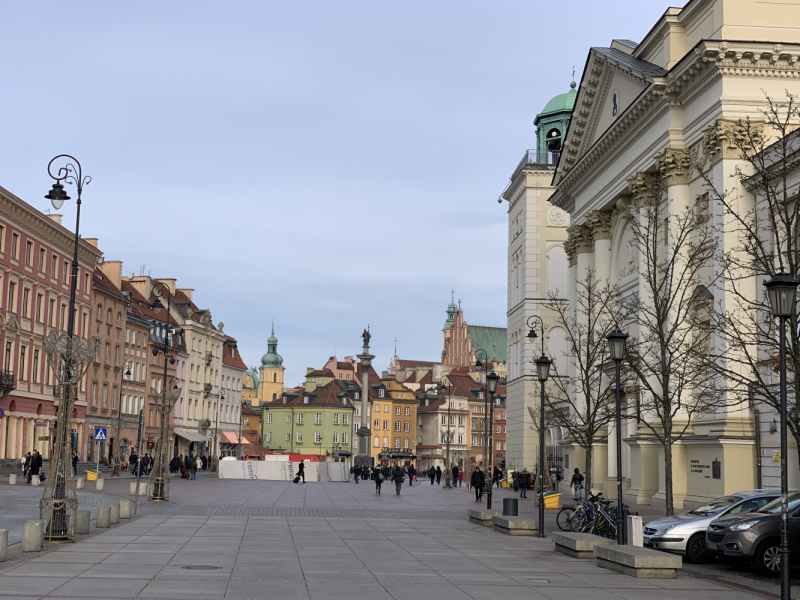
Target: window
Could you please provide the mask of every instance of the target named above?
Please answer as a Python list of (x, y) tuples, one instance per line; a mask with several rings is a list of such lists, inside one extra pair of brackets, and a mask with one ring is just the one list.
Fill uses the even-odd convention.
[(355, 395), (354, 396), (356, 400), (358, 400), (360, 396), (359, 392), (355, 392)]
[(298, 443), (302, 443), (303, 441), (303, 435), (302, 431), (298, 431), (297, 433), (296, 440)]
[(272, 440), (272, 433), (270, 430), (266, 435), (266, 442), (271, 442)]
[(501, 446), (501, 442), (497, 442), (496, 445), (496, 450), (500, 450), (502, 449)]
[(25, 262), (26, 266), (31, 267), (33, 266), (33, 241), (26, 241), (26, 251)]
[(120, 328), (121, 326), (121, 312), (119, 312), (117, 313), (116, 322), (116, 327)]
[(458, 418), (458, 425), (460, 426), (464, 426), (465, 422), (465, 419), (463, 415), (460, 415)]
[(396, 437), (394, 439), (394, 445), (395, 449), (400, 449), (400, 438)]
[(20, 352), (19, 370), (20, 370), (19, 377), (20, 381), (25, 379), (25, 366), (27, 346), (21, 346)]
[(51, 270), (50, 274), (51, 278), (56, 279), (57, 277), (57, 262), (58, 258), (54, 253), (51, 258)]
[(353, 432), (356, 434), (359, 428), (359, 424), (357, 423), (353, 423)]
[(404, 415), (407, 416), (411, 415), (410, 414), (410, 409), (409, 407), (405, 407), (404, 411)]
[(383, 437), (383, 445), (384, 447), (388, 447), (389, 443), (389, 438), (387, 437)]
[(360, 417), (361, 415), (361, 413), (360, 406), (355, 406), (354, 411), (354, 415)]
[(61, 305), (60, 316), (60, 328), (65, 331), (66, 331), (67, 327), (66, 318), (66, 314), (67, 306), (64, 304)]
[(395, 409), (395, 415), (400, 416), (401, 412), (401, 408), (402, 407), (398, 406)]
[(286, 418), (286, 422), (289, 423), (291, 423), (291, 415), (287, 414)]
[(315, 422), (315, 424), (321, 424), (321, 413), (316, 413)]
[(380, 438), (376, 437), (374, 438), (373, 439), (373, 447), (378, 448), (380, 447)]
[(115, 345), (114, 360), (114, 366), (119, 366), (119, 345)]
[(107, 310), (106, 319), (106, 323), (109, 325), (113, 324), (112, 323), (112, 310), (110, 309)]
[(316, 431), (315, 433), (315, 437), (314, 442), (317, 443), (321, 443), (322, 438), (321, 433), (322, 432)]
[(403, 425), (403, 431), (405, 432), (409, 432), (410, 430), (410, 422), (406, 421)]
[(398, 432), (400, 431), (401, 423), (398, 421), (396, 421), (394, 425), (394, 431)]
[(496, 426), (496, 433), (501, 433), (501, 426), (497, 425), (499, 426)]
[(384, 420), (383, 423), (383, 430), (389, 430), (389, 422), (388, 420)]
[(16, 289), (16, 283), (10, 282), (8, 289), (8, 301), (7, 308), (9, 312), (14, 313), (15, 311)]
[(23, 318), (27, 318), (29, 311), (29, 300), (30, 290), (24, 287), (22, 298), (22, 305), (21, 310)]
[(449, 424), (450, 426), (454, 426), (455, 424), (455, 416), (453, 415), (451, 415)]
[(342, 424), (344, 425), (348, 425), (349, 423), (349, 415), (346, 413), (342, 415)]
[(374, 422), (374, 427), (375, 429), (379, 429), (380, 427), (380, 421), (377, 419), (375, 419)]
[(342, 435), (342, 441), (341, 439), (342, 444), (347, 444), (348, 442), (348, 434), (347, 432), (343, 432)]
[(35, 348), (33, 352), (32, 371), (32, 383), (39, 383), (39, 377), (38, 373), (39, 369), (39, 350)]
[(6, 342), (4, 365), (5, 370), (9, 371), (11, 368), (11, 360), (13, 347), (12, 342)]
[(333, 444), (338, 444), (339, 442), (339, 436), (338, 432), (334, 432), (333, 434), (332, 441)]
[(385, 389), (381, 388), (378, 391), (378, 396), (381, 398), (385, 397), (384, 396), (384, 390)]
[(404, 438), (403, 443), (403, 448), (406, 450), (410, 449), (409, 448), (409, 438)]
[(445, 414), (442, 414), (441, 417), (441, 425), (446, 425), (447, 423), (447, 418)]
[(43, 294), (37, 294), (35, 309), (35, 318), (36, 322), (41, 323), (43, 322), (42, 318), (42, 314)]
[(103, 384), (102, 397), (102, 408), (107, 408), (108, 396), (108, 388), (107, 384)]
[(478, 398), (479, 400), (483, 400), (484, 398), (484, 394), (483, 392), (479, 392), (478, 394)]
[(11, 258), (15, 260), (19, 259), (18, 258), (19, 246), (19, 234), (14, 233), (12, 235)]
[(3, 254), (5, 251), (5, 228), (6, 227), (1, 224), (0, 225), (0, 254)]
[(267, 423), (270, 424), (274, 421), (272, 421), (273, 416), (271, 412), (268, 412), (267, 415)]
[(477, 437), (472, 435), (471, 444), (473, 447), (477, 446)]
[(303, 424), (304, 418), (304, 413), (298, 413), (297, 416), (297, 424)]
[(309, 402), (309, 398), (308, 396), (304, 396), (303, 401), (304, 404), (308, 404)]
[(446, 444), (447, 442), (447, 435), (444, 433), (441, 434), (441, 439), (440, 443), (442, 444)]
[(333, 418), (333, 423), (336, 425), (340, 424), (339, 423), (339, 413), (334, 413)]
[(98, 305), (97, 308), (96, 317), (96, 321), (102, 321), (102, 305)]
[(464, 436), (462, 435), (458, 435), (458, 443), (459, 445), (463, 445), (463, 440)]
[(63, 260), (63, 272), (62, 277), (63, 283), (64, 285), (68, 285), (69, 281), (69, 262), (65, 260), (64, 262)]
[(39, 256), (38, 269), (40, 273), (44, 273), (45, 267), (46, 254), (46, 250), (44, 248), (40, 248)]
[(106, 342), (105, 344), (104, 351), (104, 363), (105, 365), (109, 365), (110, 344), (110, 343)]
[(88, 295), (90, 292), (90, 274), (85, 272), (84, 277), (84, 293)]
[(92, 382), (91, 394), (90, 399), (90, 406), (94, 407), (95, 405), (96, 407), (97, 395), (97, 382)]
[(384, 409), (383, 409), (385, 413), (389, 413), (390, 412), (390, 408), (388, 404), (386, 404), (385, 406), (384, 404)]

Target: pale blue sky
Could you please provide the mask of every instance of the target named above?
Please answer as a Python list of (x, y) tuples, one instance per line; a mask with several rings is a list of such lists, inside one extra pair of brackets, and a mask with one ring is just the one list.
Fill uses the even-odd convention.
[[(0, 95), (0, 184), (41, 210), (48, 209), (46, 164), (57, 153), (74, 153), (93, 180), (84, 193), (81, 234), (98, 239), (107, 260), (124, 260), (124, 270), (177, 278), (179, 286), (195, 288), (195, 301), (237, 338), (248, 365), (260, 364), (273, 315), (289, 386), (300, 382), (307, 366), (319, 367), (336, 351), (340, 357), (360, 352), (360, 332), (370, 324), (377, 371), (387, 368), (397, 336), (400, 357), (434, 361), (441, 355), (441, 330), (452, 287), (472, 324), (506, 325), (506, 206), (495, 202), (526, 148), (534, 147), (534, 116), (552, 96), (568, 90), (573, 65), (579, 78), (590, 45), (608, 45), (613, 37), (640, 40), (668, 5), (652, 0), (598, 2), (470, 1), (286, 1), (278, 2), (7, 2), (0, 8), (3, 91)], [(65, 226), (74, 227), (74, 202), (63, 208)]]

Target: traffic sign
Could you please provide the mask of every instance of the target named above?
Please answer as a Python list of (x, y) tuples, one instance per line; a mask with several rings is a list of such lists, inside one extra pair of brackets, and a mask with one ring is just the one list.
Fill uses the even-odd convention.
[(94, 436), (95, 441), (106, 441), (107, 439), (107, 428), (101, 428), (97, 427), (99, 428), (95, 428), (95, 438)]
[(4, 416), (4, 410), (2, 409), (0, 409), (0, 418), (1, 420)]

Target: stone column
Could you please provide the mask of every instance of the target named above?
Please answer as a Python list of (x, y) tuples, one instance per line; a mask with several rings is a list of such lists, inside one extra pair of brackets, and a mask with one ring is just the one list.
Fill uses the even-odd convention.
[(6, 448), (7, 436), (8, 418), (0, 419), (0, 459), (6, 459)]
[(26, 452), (31, 452), (37, 447), (36, 444), (37, 441), (35, 433), (35, 419), (28, 418), (26, 421), (27, 437), (25, 446)]
[(17, 427), (16, 423), (17, 417), (7, 417), (8, 422), (7, 426), (8, 430), (7, 437), (7, 446), (6, 458), (12, 459), (19, 458), (16, 453), (16, 443)]
[(369, 408), (369, 371), (373, 355), (369, 354), (369, 340), (371, 336), (366, 329), (362, 335), (364, 342), (361, 354), (357, 356), (360, 362), (362, 374), (362, 384), (360, 404), (361, 412), (361, 426), (357, 433), (359, 439), (358, 444), (358, 454), (354, 460), (354, 465), (367, 466), (371, 466), (371, 434)]
[(21, 417), (17, 417), (16, 423), (17, 427), (16, 450), (16, 458), (22, 458), (25, 452), (24, 447), (24, 419)]

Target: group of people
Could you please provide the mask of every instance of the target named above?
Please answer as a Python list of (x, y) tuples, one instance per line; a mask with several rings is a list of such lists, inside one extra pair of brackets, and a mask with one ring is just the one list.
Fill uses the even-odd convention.
[(23, 475), (26, 479), (27, 483), (31, 485), (32, 477), (41, 478), (41, 471), (43, 464), (43, 460), (41, 454), (35, 449), (31, 452), (26, 452), (22, 460)]
[(196, 475), (198, 471), (206, 471), (209, 467), (209, 459), (204, 456), (199, 456), (195, 457), (188, 455), (182, 456), (176, 456), (169, 462), (169, 469), (171, 474), (175, 474), (180, 473), (182, 479), (196, 480)]
[(123, 470), (127, 470), (134, 476), (138, 475), (138, 471), (139, 465), (141, 465), (142, 475), (145, 476), (149, 475), (151, 469), (154, 462), (153, 458), (149, 453), (145, 453), (141, 458), (141, 461), (134, 448), (129, 456), (127, 464), (123, 464)]

